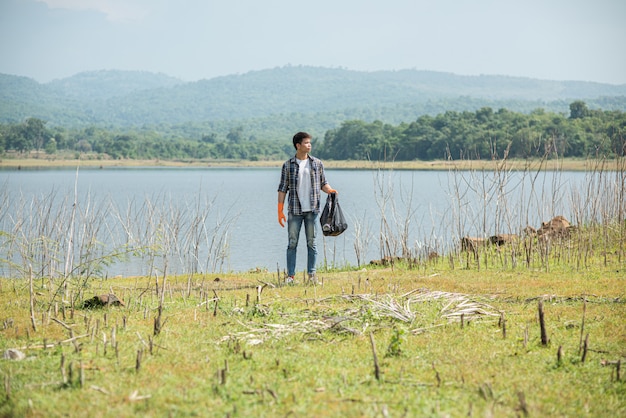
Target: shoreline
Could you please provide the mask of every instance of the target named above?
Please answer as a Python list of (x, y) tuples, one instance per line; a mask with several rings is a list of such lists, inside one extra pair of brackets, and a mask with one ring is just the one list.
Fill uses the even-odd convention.
[[(600, 161), (576, 159), (542, 160), (536, 160), (466, 160), (404, 161), (387, 162), (369, 161), (346, 161), (324, 160), (324, 166), (330, 169), (375, 170), (493, 170), (518, 170), (536, 171), (541, 170), (556, 171), (560, 170), (573, 171), (596, 170), (600, 168), (604, 170), (616, 170), (615, 160)], [(43, 169), (94, 168), (98, 169), (111, 168), (280, 168), (284, 161), (215, 160), (207, 161), (143, 160), (67, 159), (39, 158), (0, 158), (0, 169)]]

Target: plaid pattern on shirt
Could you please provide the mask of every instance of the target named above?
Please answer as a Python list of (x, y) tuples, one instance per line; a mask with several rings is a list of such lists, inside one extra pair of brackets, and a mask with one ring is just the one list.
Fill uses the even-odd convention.
[[(279, 192), (288, 193), (288, 212), (295, 215), (302, 215), (301, 205), (298, 196), (298, 180), (299, 166), (294, 156), (285, 162), (282, 167), (280, 183), (278, 189)], [(312, 156), (308, 156), (311, 176), (311, 191), (310, 195), (312, 212), (319, 213), (320, 209), (320, 192), (322, 187), (327, 184), (322, 161)]]

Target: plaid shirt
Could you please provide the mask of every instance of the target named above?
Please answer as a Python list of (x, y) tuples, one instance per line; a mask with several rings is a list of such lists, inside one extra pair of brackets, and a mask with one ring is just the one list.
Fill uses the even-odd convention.
[[(299, 166), (294, 156), (284, 163), (282, 167), (280, 183), (278, 189), (279, 192), (289, 193), (288, 200), (288, 212), (295, 215), (302, 215), (301, 205), (298, 196), (298, 180)], [(319, 213), (320, 209), (320, 192), (322, 187), (327, 184), (322, 161), (312, 156), (308, 156), (311, 176), (311, 191), (310, 195), (312, 212)]]

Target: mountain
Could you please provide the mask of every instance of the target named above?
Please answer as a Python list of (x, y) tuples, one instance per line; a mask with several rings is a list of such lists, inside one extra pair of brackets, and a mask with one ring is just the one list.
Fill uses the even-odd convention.
[(343, 69), (300, 66), (288, 66), (191, 82), (186, 82), (161, 74), (112, 70), (81, 73), (65, 79), (40, 84), (29, 78), (0, 74), (0, 122), (17, 122), (29, 117), (44, 119), (48, 124), (71, 128), (93, 125), (124, 129), (154, 127), (169, 129), (184, 125), (221, 126), (245, 125), (256, 131), (276, 129), (276, 123), (287, 130), (297, 122), (328, 129), (347, 119), (380, 120), (390, 123), (409, 122), (424, 114), (436, 114), (447, 110), (472, 111), (481, 107), (506, 108), (515, 111), (528, 112), (540, 107), (550, 111), (567, 112), (569, 104), (575, 100), (584, 100), (590, 108), (626, 110), (626, 85), (615, 85), (578, 81), (555, 81), (503, 76), (464, 76), (447, 73), (415, 70), (362, 72)]
[(46, 83), (55, 94), (62, 96), (71, 97), (87, 101), (100, 100), (105, 100), (114, 97), (122, 97), (140, 91), (172, 87), (184, 83), (180, 80), (166, 75), (140, 71), (97, 71), (83, 72), (67, 78)]

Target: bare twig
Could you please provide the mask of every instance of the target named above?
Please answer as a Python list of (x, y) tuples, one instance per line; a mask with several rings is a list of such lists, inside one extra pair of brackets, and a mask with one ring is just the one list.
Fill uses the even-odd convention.
[(378, 361), (378, 359), (376, 351), (376, 347), (373, 335), (374, 334), (370, 332), (369, 337), (371, 345), (373, 357), (374, 365), (374, 374), (377, 381), (380, 381), (380, 369)]

